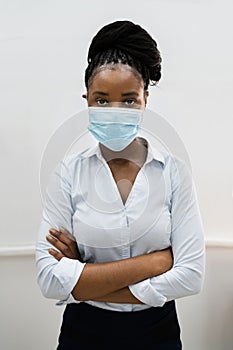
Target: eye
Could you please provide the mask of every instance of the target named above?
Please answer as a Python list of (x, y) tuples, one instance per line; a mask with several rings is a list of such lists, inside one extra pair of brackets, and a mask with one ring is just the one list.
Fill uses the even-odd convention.
[(108, 101), (102, 98), (100, 98), (96, 100), (97, 102), (97, 104), (102, 105), (107, 105), (105, 104), (109, 102)]
[(132, 105), (137, 101), (133, 98), (129, 98), (131, 99), (128, 99), (124, 101), (126, 105)]

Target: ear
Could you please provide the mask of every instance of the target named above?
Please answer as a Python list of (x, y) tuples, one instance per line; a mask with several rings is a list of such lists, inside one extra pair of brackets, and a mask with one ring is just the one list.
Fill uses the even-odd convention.
[(149, 91), (147, 90), (144, 91), (145, 107), (147, 103), (147, 99), (149, 95)]

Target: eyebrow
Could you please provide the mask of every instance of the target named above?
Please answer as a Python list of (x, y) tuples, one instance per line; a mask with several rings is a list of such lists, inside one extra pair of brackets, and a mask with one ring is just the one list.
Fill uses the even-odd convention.
[(131, 92), (130, 92), (122, 94), (122, 96), (132, 96), (130, 95), (138, 96), (138, 93), (133, 91)]
[(110, 94), (100, 91), (96, 91), (91, 94), (93, 95), (97, 94), (100, 95), (107, 96)]
[[(120, 94), (125, 97), (126, 96), (130, 96), (135, 95), (133, 96), (138, 96), (138, 93), (134, 91), (126, 93)], [(92, 93), (92, 95), (99, 94), (97, 95), (107, 96), (110, 94), (100, 91), (96, 91)]]

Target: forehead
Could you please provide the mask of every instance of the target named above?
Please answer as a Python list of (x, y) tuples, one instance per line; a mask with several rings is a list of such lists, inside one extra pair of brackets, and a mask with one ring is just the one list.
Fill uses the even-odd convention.
[(134, 89), (138, 90), (144, 87), (143, 81), (139, 73), (133, 68), (125, 64), (109, 64), (102, 66), (98, 67), (93, 77), (90, 86), (89, 84), (89, 89), (95, 89), (99, 90), (101, 89), (114, 90), (119, 89), (121, 90)]

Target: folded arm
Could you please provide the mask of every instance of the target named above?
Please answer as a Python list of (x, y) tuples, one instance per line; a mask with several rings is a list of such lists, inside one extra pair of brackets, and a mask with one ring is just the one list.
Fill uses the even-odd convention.
[(196, 189), (191, 174), (183, 161), (178, 160), (172, 172), (172, 186), (171, 217), (172, 223), (171, 242), (174, 261), (173, 267), (168, 271), (159, 276), (156, 276), (135, 284), (129, 285), (129, 288), (133, 295), (144, 303), (155, 307), (162, 306), (167, 301), (199, 293), (203, 285), (205, 265), (205, 254), (204, 231), (198, 204)]
[[(168, 248), (162, 251), (154, 252), (134, 257), (110, 262), (98, 263), (86, 263), (83, 269), (78, 281), (72, 290), (72, 294), (75, 299), (79, 301), (91, 300), (102, 297), (119, 298), (121, 296), (128, 299), (129, 295), (131, 301), (135, 299), (127, 287), (130, 284), (138, 282), (150, 277), (159, 275), (170, 269), (173, 262), (171, 249)], [(53, 229), (46, 238), (56, 249), (49, 249), (50, 254), (54, 256), (59, 261), (64, 257), (76, 260), (80, 258), (80, 254), (74, 237), (67, 231), (63, 229), (61, 232)], [(112, 294), (120, 289), (120, 294)]]
[(108, 294), (101, 297), (97, 297), (91, 300), (93, 301), (97, 301), (115, 303), (134, 304), (144, 304), (144, 303), (135, 297), (131, 292), (129, 288), (130, 287), (125, 287), (121, 289)]

